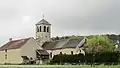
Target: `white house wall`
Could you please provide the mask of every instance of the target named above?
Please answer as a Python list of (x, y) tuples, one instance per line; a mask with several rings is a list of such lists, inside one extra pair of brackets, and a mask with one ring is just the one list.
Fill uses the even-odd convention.
[(55, 55), (60, 54), (61, 51), (63, 55), (64, 54), (71, 54), (71, 51), (73, 51), (73, 54), (79, 54), (79, 52), (77, 52), (76, 48), (66, 48), (64, 49), (51, 50), (47, 50), (47, 51), (50, 55), (50, 52), (52, 52), (52, 57)]

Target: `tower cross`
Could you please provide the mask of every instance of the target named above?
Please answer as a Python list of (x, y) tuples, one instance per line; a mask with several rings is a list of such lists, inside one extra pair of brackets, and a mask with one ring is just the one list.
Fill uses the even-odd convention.
[(44, 14), (42, 14), (42, 18), (44, 19)]

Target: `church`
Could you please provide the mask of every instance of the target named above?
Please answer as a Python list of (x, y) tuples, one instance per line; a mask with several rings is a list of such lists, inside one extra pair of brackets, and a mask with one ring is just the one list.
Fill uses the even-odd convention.
[(83, 49), (83, 45), (85, 44), (86, 40), (86, 38), (78, 39), (69, 39), (53, 40), (51, 38), (51, 24), (47, 21), (43, 17), (39, 22), (35, 24), (36, 28), (35, 27), (36, 31), (36, 38), (31, 37), (27, 38), (24, 38), (16, 40), (12, 40), (12, 38), (10, 38), (8, 42), (2, 46), (0, 48), (0, 64), (9, 63), (14, 64), (18, 64), (22, 63), (26, 61), (27, 63), (27, 60), (34, 60), (40, 64), (44, 64), (48, 62), (55, 56), (53, 55), (62, 54), (77, 54), (81, 53), (85, 54), (84, 50)]

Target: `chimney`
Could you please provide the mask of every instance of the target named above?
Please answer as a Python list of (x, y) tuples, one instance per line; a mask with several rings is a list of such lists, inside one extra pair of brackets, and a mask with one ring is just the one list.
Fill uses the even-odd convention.
[(9, 38), (10, 43), (12, 40), (12, 38)]

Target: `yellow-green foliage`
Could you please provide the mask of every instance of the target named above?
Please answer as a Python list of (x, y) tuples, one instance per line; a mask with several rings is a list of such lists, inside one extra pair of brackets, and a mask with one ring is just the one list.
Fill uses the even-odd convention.
[(99, 35), (101, 36), (95, 35), (97, 36), (89, 36), (87, 40), (87, 44), (89, 51), (92, 51), (90, 52), (94, 51), (99, 52), (96, 50), (100, 50), (101, 49), (103, 51), (110, 51), (114, 50), (114, 45), (112, 41), (112, 40), (109, 39), (108, 36), (104, 35)]

